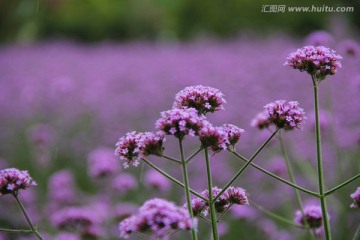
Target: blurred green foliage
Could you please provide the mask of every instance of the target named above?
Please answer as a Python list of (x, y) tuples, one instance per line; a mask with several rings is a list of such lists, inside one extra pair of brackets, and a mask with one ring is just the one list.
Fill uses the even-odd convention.
[[(150, 39), (173, 40), (186, 40), (201, 36), (212, 36), (224, 38), (236, 36), (245, 31), (254, 31), (266, 34), (276, 31), (283, 31), (296, 35), (303, 35), (317, 29), (330, 29), (330, 19), (339, 16), (353, 28), (360, 27), (360, 20), (357, 16), (360, 9), (360, 1), (349, 0), (345, 1), (337, 1), (319, 0), (315, 1), (303, 0), (209, 0), (205, 1), (201, 0), (45, 0), (13, 0), (11, 1), (0, 1), (0, 41), (4, 42), (15, 41), (30, 41), (48, 38), (72, 38), (83, 41), (95, 41), (107, 39), (119, 40)], [(354, 13), (261, 13), (262, 5), (272, 5), (301, 6), (351, 6), (355, 8)]]

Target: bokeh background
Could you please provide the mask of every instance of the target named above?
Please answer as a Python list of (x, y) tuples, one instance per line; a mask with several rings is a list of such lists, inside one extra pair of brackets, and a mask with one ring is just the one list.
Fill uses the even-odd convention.
[[(187, 86), (200, 84), (215, 87), (224, 93), (227, 103), (224, 110), (208, 117), (215, 124), (232, 123), (246, 130), (237, 148), (244, 156), (250, 156), (270, 133), (251, 128), (250, 122), (266, 103), (280, 99), (297, 100), (308, 115), (308, 119), (302, 131), (290, 131), (283, 134), (299, 185), (317, 191), (312, 90), (310, 76), (283, 66), (288, 54), (307, 44), (331, 47), (343, 56), (342, 69), (322, 83), (320, 91), (321, 99), (326, 184), (329, 189), (359, 172), (360, 142), (359, 103), (360, 84), (359, 1), (237, 0), (173, 0), (84, 0), (80, 1), (60, 0), (15, 0), (0, 2), (0, 168), (13, 167), (28, 170), (39, 186), (22, 192), (21, 197), (40, 230), (49, 239), (119, 239), (117, 225), (120, 220), (132, 213), (147, 199), (157, 197), (169, 199), (181, 206), (185, 201), (182, 190), (154, 173), (146, 165), (125, 170), (112, 154), (116, 141), (128, 131), (154, 131), (154, 124), (162, 111), (170, 109), (176, 93)], [(220, 225), (222, 239), (309, 239), (305, 231), (274, 220), (253, 206), (233, 208)], [(253, 169), (248, 169), (235, 184), (246, 189), (251, 199), (265, 208), (292, 220), (297, 207), (292, 189), (277, 182)], [(329, 197), (329, 212), (335, 239), (351, 239), (360, 221), (359, 211), (349, 208), (351, 201), (350, 195), (360, 184), (356, 181)], [(222, 187), (243, 164), (228, 153), (218, 153), (212, 159), (215, 185)], [(261, 13), (263, 5), (354, 7), (354, 13)], [(288, 178), (278, 140), (274, 140), (255, 162), (284, 178)], [(0, 227), (26, 228), (25, 222), (10, 196), (0, 196)], [(202, 192), (206, 187), (204, 160), (200, 154), (189, 166), (192, 188)], [(66, 212), (85, 216), (91, 223), (91, 228), (62, 226), (58, 220), (70, 218)], [(152, 161), (181, 179), (178, 168), (162, 159), (152, 157)], [(169, 136), (165, 145), (168, 155), (178, 156), (176, 141)], [(200, 144), (194, 139), (186, 138), (186, 152), (189, 156)], [(35, 239), (31, 236), (16, 234), (0, 235), (0, 239)], [(200, 223), (200, 239), (209, 239), (208, 225)], [(103, 177), (96, 175), (96, 170), (112, 169), (110, 176)], [(305, 204), (318, 204), (317, 200), (302, 194)], [(178, 233), (170, 239), (187, 239), (188, 234)]]

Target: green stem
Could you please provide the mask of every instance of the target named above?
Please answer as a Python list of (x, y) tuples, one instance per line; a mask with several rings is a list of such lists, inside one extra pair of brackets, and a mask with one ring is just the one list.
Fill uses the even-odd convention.
[[(189, 184), (188, 175), (185, 157), (184, 156), (184, 152), (183, 148), (182, 141), (183, 140), (179, 139), (179, 145), (181, 157), (182, 169), (184, 184), (185, 193), (186, 197), (187, 206), (191, 219), (195, 218), (194, 217), (191, 204), (190, 191)], [(191, 230), (192, 240), (197, 240), (197, 237), (195, 228), (193, 227)]]
[(162, 157), (176, 163), (181, 164), (181, 161), (180, 161), (176, 159), (165, 155), (161, 155), (161, 157)]
[(359, 225), (354, 235), (353, 240), (359, 240), (360, 238), (360, 225)]
[(34, 226), (29, 217), (22, 203), (18, 197), (18, 193), (16, 191), (13, 195), (22, 212), (32, 231), (36, 236), (39, 240), (43, 240), (42, 236), (40, 234)]
[(217, 226), (217, 218), (215, 208), (215, 201), (213, 201), (212, 184), (211, 168), (210, 163), (209, 157), (208, 150), (206, 147), (204, 150), (205, 154), (206, 166), (207, 173), (208, 187), (209, 201), (210, 213), (212, 229), (213, 238), (214, 240), (218, 240), (219, 238)]
[(233, 204), (232, 202), (219, 216), (217, 219), (217, 222), (219, 222), (225, 214), (229, 211)]
[(199, 218), (203, 219), (206, 223), (211, 224), (211, 221), (204, 217), (205, 216), (199, 215)]
[(315, 123), (316, 138), (317, 156), (318, 174), (319, 186), (320, 200), (321, 206), (324, 225), (324, 231), (326, 240), (330, 240), (332, 239), (329, 221), (327, 211), (326, 201), (324, 193), (325, 192), (324, 187), (324, 182), (323, 169), (322, 160), (321, 139), (320, 123), (319, 118), (319, 106), (318, 87), (318, 83), (315, 76), (313, 74), (312, 77), (314, 90), (314, 94), (315, 116)]
[(0, 228), (0, 232), (15, 233), (33, 233), (33, 230), (17, 229), (12, 229)]
[(189, 163), (200, 151), (204, 148), (200, 147), (197, 151), (192, 154), (186, 161), (186, 163)]
[(265, 147), (271, 140), (276, 134), (279, 130), (278, 127), (270, 136), (259, 148), (254, 154), (235, 175), (225, 186), (213, 200), (214, 201), (216, 201), (231, 185), (242, 173), (251, 163), (257, 156)]
[[(288, 154), (286, 150), (282, 135), (282, 131), (279, 131), (279, 140), (281, 148), (285, 161), (289, 177), (291, 183), (296, 184), (295, 178), (292, 169)], [(302, 216), (305, 216), (304, 212), (303, 205), (299, 191), (299, 190), (294, 188), (294, 191), (297, 203), (301, 212)], [(315, 238), (311, 233), (308, 222), (307, 222), (305, 218), (305, 222), (304, 224), (308, 234), (309, 235), (313, 238), (311, 239), (315, 239)]]
[[(301, 187), (286, 180), (274, 174), (259, 166), (253, 163), (250, 164), (250, 165), (255, 168), (271, 177), (272, 177), (284, 183), (305, 193), (307, 193), (313, 196), (318, 198), (320, 197), (319, 194)], [(231, 150), (228, 150), (231, 152), (240, 159), (244, 161), (245, 162), (247, 162), (250, 161), (238, 153), (235, 152)]]
[[(148, 160), (144, 158), (142, 160), (151, 167), (170, 180), (176, 184), (183, 188), (185, 188), (184, 184), (182, 183), (178, 180), (171, 176), (167, 173), (152, 163)], [(192, 193), (203, 200), (207, 202), (208, 200), (200, 194), (195, 191), (191, 189), (190, 190), (191, 194)]]
[(355, 176), (344, 182), (328, 191), (323, 194), (326, 196), (327, 196), (333, 193), (339, 189), (347, 185), (360, 177), (360, 173)]
[(303, 226), (295, 223), (291, 220), (285, 218), (266, 209), (261, 206), (253, 201), (254, 200), (251, 200), (250, 205), (254, 206), (256, 208), (265, 214), (274, 219), (290, 225), (295, 226), (301, 228), (303, 228)]

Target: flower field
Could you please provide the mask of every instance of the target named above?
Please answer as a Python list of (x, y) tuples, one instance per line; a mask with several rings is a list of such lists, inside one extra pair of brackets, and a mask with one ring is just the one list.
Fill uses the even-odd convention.
[[(323, 32), (315, 32), (302, 40), (276, 34), (265, 39), (250, 36), (226, 41), (199, 40), (187, 43), (151, 43), (147, 42), (83, 44), (63, 41), (45, 42), (28, 45), (3, 45), (0, 49), (0, 169), (15, 168), (27, 171), (33, 180), (16, 190), (17, 182), (10, 183), (9, 176), (0, 180), (0, 229), (30, 229), (11, 193), (16, 192), (16, 199), (20, 199), (37, 231), (18, 232), (0, 231), (0, 239), (38, 239), (37, 232), (45, 239), (55, 240), (104, 239), (191, 239), (191, 229), (195, 228), (198, 239), (214, 239), (214, 221), (218, 219), (217, 232), (222, 240), (242, 239), (246, 240), (269, 239), (328, 239), (323, 228), (324, 219), (320, 206), (318, 175), (316, 123), (311, 74), (319, 78), (319, 120), (321, 133), (324, 192), (331, 191), (326, 198), (328, 219), (333, 239), (353, 239), (359, 226), (359, 179), (354, 179), (348, 184), (335, 189), (340, 184), (359, 174), (360, 142), (360, 43), (355, 39), (335, 38)], [(306, 45), (330, 47), (342, 56), (341, 65), (335, 65), (336, 71), (311, 72), (307, 64), (300, 73), (300, 66), (285, 63), (289, 54)], [(205, 104), (191, 105), (186, 92), (178, 93), (187, 87), (200, 85), (218, 89), (223, 95)], [(225, 191), (225, 186), (268, 138), (268, 144), (251, 160), (252, 164), (308, 191), (295, 190), (290, 186), (250, 165), (232, 182), (232, 186)], [(152, 168), (151, 163), (184, 184), (181, 157), (189, 158), (187, 169), (189, 187), (200, 196), (184, 193), (184, 189)], [(264, 110), (268, 110), (275, 126), (260, 128), (255, 118)], [(213, 191), (209, 191), (208, 163), (210, 161)], [(284, 104), (290, 104), (291, 108), (278, 122)], [(191, 200), (195, 221), (189, 216), (187, 200)], [(202, 198), (214, 198), (220, 192), (218, 200), (213, 202), (214, 208)], [(189, 106), (201, 110), (180, 110), (185, 100)], [(157, 223), (157, 215), (166, 216), (167, 222)], [(229, 138), (231, 129), (238, 134), (236, 141)], [(285, 128), (276, 136), (269, 138), (275, 129)], [(201, 152), (209, 147), (208, 160)], [(155, 132), (137, 135), (133, 132)], [(224, 201), (221, 188), (228, 197)], [(299, 197), (303, 206), (302, 211), (298, 204)], [(177, 140), (182, 140), (180, 152)], [(155, 215), (152, 209), (161, 209)], [(293, 173), (289, 175), (289, 162)], [(219, 218), (213, 219), (216, 210)], [(132, 228), (136, 219), (138, 226)], [(234, 124), (220, 129), (225, 124)]]

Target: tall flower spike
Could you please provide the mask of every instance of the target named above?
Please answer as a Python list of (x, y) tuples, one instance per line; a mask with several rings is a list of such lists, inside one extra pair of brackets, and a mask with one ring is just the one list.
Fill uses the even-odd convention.
[(356, 191), (350, 195), (353, 200), (353, 203), (349, 206), (352, 208), (359, 208), (360, 206), (360, 187), (358, 187)]
[(174, 109), (163, 112), (161, 112), (161, 118), (157, 120), (155, 124), (157, 129), (163, 132), (168, 135), (173, 135), (178, 138), (181, 139), (186, 135), (194, 136), (198, 134), (200, 130), (207, 122), (204, 116), (199, 116), (195, 108), (189, 108), (187, 109)]
[(266, 109), (269, 116), (270, 121), (275, 124), (278, 128), (283, 128), (287, 130), (290, 130), (296, 128), (301, 128), (302, 124), (303, 124), (305, 119), (306, 119), (304, 110), (302, 108), (298, 107), (298, 102), (294, 101), (290, 101), (287, 104), (285, 100), (279, 100), (274, 102), (273, 102), (266, 105), (263, 107)]
[(204, 115), (209, 112), (213, 112), (224, 109), (223, 104), (227, 102), (225, 100), (223, 97), (224, 95), (217, 89), (206, 86), (199, 85), (187, 87), (176, 94), (174, 103), (172, 108), (195, 108), (199, 113)]
[(26, 170), (24, 171), (19, 170), (15, 168), (6, 168), (8, 169), (0, 170), (0, 196), (3, 195), (12, 193), (16, 193), (21, 189), (25, 189), (36, 185), (36, 183), (30, 176)]
[(306, 46), (292, 53), (287, 57), (287, 61), (283, 64), (302, 71), (305, 71), (311, 75), (315, 75), (316, 79), (320, 81), (324, 79), (328, 75), (333, 75), (336, 73), (337, 69), (341, 67), (340, 60), (343, 58), (339, 55), (337, 55), (335, 51), (326, 47), (322, 46), (316, 46), (318, 47), (310, 46)]

